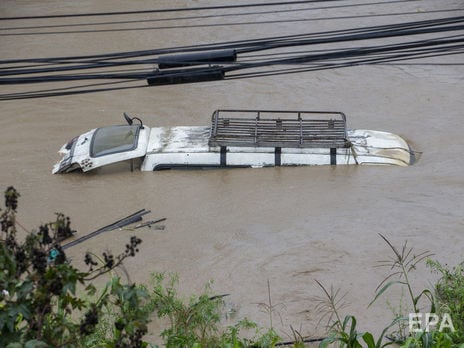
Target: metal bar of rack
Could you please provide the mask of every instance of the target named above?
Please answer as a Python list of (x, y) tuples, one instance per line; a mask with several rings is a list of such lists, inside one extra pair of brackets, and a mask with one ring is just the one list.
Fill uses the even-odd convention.
[(310, 111), (286, 111), (264, 110), (216, 110), (212, 116), (211, 132), (209, 142), (209, 146), (224, 146), (300, 148), (345, 148), (349, 146), (346, 135), (346, 116), (340, 112)]

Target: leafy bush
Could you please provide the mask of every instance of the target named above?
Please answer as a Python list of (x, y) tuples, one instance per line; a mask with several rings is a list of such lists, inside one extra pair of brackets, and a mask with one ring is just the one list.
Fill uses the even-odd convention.
[[(209, 286), (200, 296), (192, 296), (187, 303), (179, 297), (176, 290), (177, 276), (166, 280), (164, 274), (155, 274), (153, 288), (150, 292), (144, 285), (123, 284), (118, 276), (111, 274), (105, 287), (99, 292), (91, 282), (120, 266), (125, 259), (136, 255), (141, 240), (132, 236), (124, 251), (117, 256), (105, 251), (100, 257), (89, 253), (85, 254), (85, 262), (89, 268), (85, 271), (81, 271), (72, 266), (61, 244), (62, 240), (72, 234), (70, 219), (62, 214), (57, 214), (54, 222), (42, 225), (38, 230), (28, 233), (23, 243), (17, 238), (16, 221), (19, 194), (12, 186), (5, 191), (5, 208), (0, 215), (0, 347), (14, 348), (31, 347), (37, 348), (50, 347), (77, 348), (81, 347), (110, 348), (143, 348), (151, 345), (143, 340), (147, 330), (147, 325), (155, 312), (159, 318), (168, 318), (170, 324), (161, 333), (167, 347), (185, 347), (206, 348), (213, 347), (236, 348), (253, 347), (274, 348), (279, 338), (272, 328), (264, 333), (253, 323), (245, 319), (234, 325), (222, 328), (220, 324), (223, 304), (221, 296), (211, 296)], [(241, 330), (253, 330), (252, 338), (241, 338)]]
[(450, 348), (459, 347), (453, 343), (452, 338), (447, 333), (435, 330), (428, 332), (419, 332), (407, 338), (400, 348)]
[[(389, 268), (390, 272), (376, 289), (376, 294), (370, 305), (381, 297), (388, 289), (394, 285), (404, 286), (409, 297), (412, 312), (420, 314), (420, 304), (424, 299), (430, 306), (429, 313), (442, 314), (449, 313), (453, 322), (455, 330), (454, 332), (442, 332), (438, 330), (422, 331), (411, 333), (405, 337), (399, 337), (399, 340), (384, 342), (385, 333), (395, 325), (404, 326), (404, 321), (408, 321), (409, 317), (398, 316), (384, 329), (377, 341), (370, 332), (358, 332), (356, 327), (357, 322), (355, 317), (348, 315), (342, 320), (339, 311), (342, 304), (339, 294), (339, 290), (335, 291), (331, 288), (329, 292), (322, 284), (318, 282), (326, 297), (318, 300), (318, 306), (329, 317), (330, 327), (329, 336), (321, 342), (320, 348), (324, 348), (333, 343), (338, 343), (341, 348), (381, 348), (395, 343), (400, 344), (402, 348), (464, 348), (464, 271), (461, 265), (450, 270), (436, 262), (427, 260), (432, 254), (428, 252), (416, 253), (404, 243), (401, 249), (396, 248), (391, 242), (381, 235), (382, 239), (388, 244), (393, 253), (393, 257), (389, 260), (380, 262), (380, 266), (385, 266)], [(433, 268), (441, 273), (442, 277), (435, 286), (435, 292), (429, 289), (424, 289), (418, 293), (414, 293), (410, 275), (424, 259)]]
[[(127, 258), (136, 254), (141, 240), (133, 236), (123, 252), (116, 256), (104, 252), (101, 265), (97, 263), (92, 255), (87, 254), (85, 260), (90, 270), (82, 272), (71, 265), (60, 243), (63, 237), (70, 234), (70, 219), (61, 214), (57, 214), (56, 221), (40, 226), (37, 232), (29, 232), (22, 243), (17, 239), (16, 216), (19, 194), (12, 186), (5, 191), (5, 210), (1, 212), (0, 219), (1, 230), (0, 239), (0, 346), (13, 348), (25, 346), (42, 347), (80, 347), (94, 333), (102, 312), (106, 307), (116, 307), (121, 315), (117, 317), (111, 328), (113, 335), (104, 338), (99, 347), (142, 347), (148, 345), (141, 340), (145, 332), (148, 316), (136, 310), (146, 296), (133, 285), (124, 285), (115, 277), (100, 295), (90, 282), (120, 265)], [(78, 288), (82, 288), (85, 296), (78, 296)], [(93, 302), (82, 298), (97, 298)]]
[(428, 260), (428, 265), (435, 271), (439, 272), (441, 277), (435, 285), (435, 296), (437, 304), (437, 310), (440, 315), (447, 313), (450, 315), (455, 331), (456, 332), (450, 334), (451, 337), (454, 343), (460, 343), (464, 342), (464, 264), (460, 264), (450, 269), (447, 265), (442, 265), (436, 261)]
[[(254, 347), (269, 348), (274, 347), (280, 338), (272, 328), (263, 334), (256, 324), (246, 319), (240, 321), (234, 325), (222, 328), (221, 321), (223, 314), (223, 298), (228, 295), (212, 295), (210, 284), (206, 286), (204, 292), (198, 296), (193, 296), (186, 302), (179, 297), (176, 288), (178, 281), (177, 276), (173, 275), (167, 279), (164, 274), (158, 273), (153, 275), (153, 289), (151, 293), (151, 301), (150, 305), (160, 318), (168, 318), (169, 326), (161, 332), (167, 348), (187, 347), (204, 348), (213, 347), (236, 348)], [(250, 330), (254, 330), (254, 335), (250, 338), (241, 338), (241, 330)]]

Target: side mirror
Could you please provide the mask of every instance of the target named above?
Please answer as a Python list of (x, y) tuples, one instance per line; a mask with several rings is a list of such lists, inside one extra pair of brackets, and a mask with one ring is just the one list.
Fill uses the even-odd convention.
[(129, 125), (132, 125), (133, 121), (134, 120), (130, 118), (126, 112), (124, 112), (124, 114), (123, 114), (125, 119)]
[(144, 127), (143, 128), (143, 123), (141, 119), (137, 117), (133, 117), (131, 118), (125, 111), (123, 114), (125, 119), (129, 125), (132, 125), (134, 120), (134, 119), (140, 122), (140, 128), (143, 129)]

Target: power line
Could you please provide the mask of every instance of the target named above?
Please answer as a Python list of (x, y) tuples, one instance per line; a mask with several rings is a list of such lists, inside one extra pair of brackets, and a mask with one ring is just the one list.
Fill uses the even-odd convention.
[(398, 12), (379, 14), (340, 16), (320, 18), (314, 17), (306, 19), (290, 19), (242, 22), (226, 22), (207, 24), (198, 24), (148, 27), (122, 28), (102, 29), (98, 30), (94, 29), (87, 29), (67, 31), (38, 31), (38, 29), (46, 29), (86, 27), (122, 24), (162, 22), (165, 21), (175, 21), (212, 18), (219, 18), (256, 15), (296, 12), (336, 9), (357, 6), (371, 6), (388, 5), (412, 0), (395, 0), (386, 2), (375, 2), (354, 4), (292, 9), (252, 12), (228, 13), (190, 16), (186, 17), (176, 17), (164, 18), (141, 20), (119, 21), (91, 23), (67, 24), (17, 27), (10, 27), (0, 28), (0, 32), (12, 30), (34, 30), (34, 32), (6, 33), (0, 34), (0, 36), (38, 35), (59, 34), (66, 34), (95, 33), (125, 31), (173, 29), (208, 27), (239, 25), (256, 25), (274, 23), (300, 22), (345, 19), (387, 16), (420, 15), (427, 13), (454, 12), (464, 10), (459, 8), (453, 9), (444, 9), (416, 12)]
[[(24, 84), (69, 81), (75, 83), (85, 80), (111, 80), (110, 87), (99, 84), (86, 85), (0, 95), (0, 100), (45, 97), (123, 89), (127, 87), (116, 87), (114, 83), (133, 82), (152, 79), (155, 84), (193, 82), (198, 75), (198, 79), (230, 79), (277, 75), (364, 65), (381, 64), (462, 54), (464, 50), (464, 16), (453, 17), (329, 31), (270, 37), (140, 51), (120, 52), (82, 56), (0, 60), (0, 84)], [(231, 58), (224, 60), (210, 59), (212, 51), (232, 51)], [(372, 42), (394, 38), (396, 43), (373, 45)], [(355, 42), (364, 41), (371, 43), (352, 47), (339, 47), (340, 45), (351, 46)], [(433, 38), (411, 40), (412, 37), (427, 35)], [(170, 69), (161, 68), (160, 62), (171, 64)], [(294, 50), (298, 47), (309, 47), (305, 50)], [(129, 88), (141, 88), (138, 84)], [(157, 65), (160, 70), (152, 70)], [(310, 49), (316, 45), (316, 49)]]
[[(394, 24), (336, 30), (329, 31), (279, 36), (245, 40), (222, 42), (218, 43), (198, 45), (184, 46), (162, 49), (122, 52), (93, 55), (46, 58), (16, 59), (0, 60), (0, 64), (32, 63), (44, 63), (63, 62), (75, 60), (84, 60), (119, 59), (155, 55), (175, 53), (182, 53), (196, 51), (204, 51), (218, 49), (226, 49), (231, 48), (236, 49), (241, 53), (256, 50), (257, 46), (263, 49), (269, 49), (272, 44), (277, 45), (282, 44), (293, 45), (293, 42), (303, 44), (317, 43), (317, 41), (301, 41), (304, 39), (312, 40), (317, 39), (324, 43), (345, 41), (387, 37), (391, 35), (395, 36), (417, 34), (423, 34), (438, 31), (446, 31), (450, 29), (444, 25), (464, 23), (464, 16), (458, 16), (439, 19), (435, 19)], [(414, 32), (405, 32), (405, 30), (417, 30)], [(441, 25), (442, 29), (432, 29)], [(357, 36), (343, 36), (341, 35), (359, 35)], [(422, 32), (419, 29), (424, 28)]]
[[(338, 0), (300, 0), (298, 1), (283, 1), (279, 2), (257, 3), (231, 5), (209, 6), (202, 6), (186, 8), (157, 9), (151, 10), (126, 11), (106, 12), (89, 13), (75, 14), (49, 15), (28, 16), (8, 17), (0, 18), (0, 20), (14, 20), (37, 19), (65, 18), (82, 17), (108, 16), (117, 15), (127, 15), (144, 14), (155, 13), (178, 12), (197, 11), (225, 9), (255, 7), (278, 6), (284, 6), (296, 4), (315, 3), (321, 2), (340, 1)], [(408, 0), (411, 1), (419, 1), (417, 0)]]
[[(150, 19), (139, 19), (118, 21), (104, 22), (90, 22), (67, 24), (48, 25), (13, 27), (8, 27), (0, 28), (0, 31), (13, 30), (32, 29), (37, 30), (37, 29), (60, 28), (86, 26), (100, 26), (107, 25), (140, 23), (174, 21), (214, 18), (235, 17), (240, 17), (254, 15), (274, 14), (281, 13), (287, 13), (322, 10), (358, 6), (376, 6), (384, 4), (389, 5), (392, 3), (404, 2), (410, 0), (393, 0), (395, 1), (383, 2), (373, 2), (365, 4), (336, 5), (332, 6), (303, 8), (276, 10), (276, 9), (265, 11), (244, 12), (226, 13), (200, 15), (177, 17), (173, 17)], [(419, 14), (445, 12), (458, 11), (463, 9), (458, 8), (456, 9), (445, 9), (416, 12), (393, 13), (392, 15), (400, 15)], [(348, 18), (357, 18), (357, 16), (347, 17)], [(325, 19), (333, 19), (331, 18), (322, 18)]]

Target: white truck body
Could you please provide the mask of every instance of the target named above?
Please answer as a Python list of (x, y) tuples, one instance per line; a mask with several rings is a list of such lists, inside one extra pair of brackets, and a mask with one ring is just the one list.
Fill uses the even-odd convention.
[(369, 164), (406, 166), (413, 163), (414, 158), (407, 142), (397, 135), (385, 132), (368, 130), (348, 130), (340, 125), (340, 129), (335, 129), (331, 120), (317, 120), (317, 129), (313, 129), (314, 123), (309, 123), (305, 128), (301, 119), (282, 119), (244, 118), (213, 118), (213, 124), (209, 126), (150, 127), (140, 124), (103, 127), (91, 130), (73, 139), (61, 148), (62, 159), (54, 166), (53, 173), (63, 173), (79, 169), (85, 172), (114, 163), (142, 158), (141, 170), (148, 171), (167, 169), (194, 168), (258, 167), (279, 166), (330, 165)]

